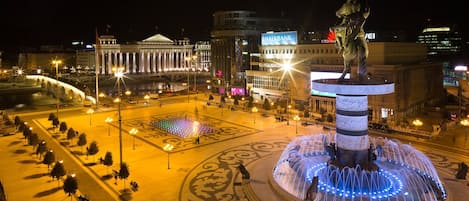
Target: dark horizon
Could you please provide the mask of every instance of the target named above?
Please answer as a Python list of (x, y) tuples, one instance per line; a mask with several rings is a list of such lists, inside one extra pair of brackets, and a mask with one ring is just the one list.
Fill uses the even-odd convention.
[[(0, 25), (3, 29), (3, 36), (0, 40), (0, 48), (4, 53), (4, 60), (8, 60), (12, 54), (16, 54), (22, 48), (44, 45), (68, 45), (74, 40), (79, 40), (87, 42), (94, 42), (96, 27), (100, 34), (111, 34), (116, 36), (119, 42), (123, 42), (141, 40), (154, 34), (161, 33), (173, 39), (181, 37), (181, 29), (184, 29), (184, 35), (194, 41), (210, 39), (210, 30), (212, 26), (212, 15), (215, 11), (224, 10), (247, 10), (256, 11), (260, 17), (284, 17), (291, 20), (295, 24), (308, 30), (326, 30), (338, 21), (334, 13), (345, 0), (327, 1), (312, 0), (282, 1), (275, 0), (271, 1), (263, 0), (254, 1), (242, 0), (234, 0), (218, 1), (214, 0), (182, 2), (167, 2), (163, 3), (155, 1), (92, 1), (84, 0), (74, 5), (69, 2), (52, 0), (46, 3), (41, 1), (22, 1), (6, 0), (0, 3)], [(421, 3), (413, 1), (409, 2), (402, 0), (387, 1), (382, 0), (369, 0), (371, 8), (371, 13), (364, 30), (371, 31), (403, 31), (407, 33), (409, 41), (415, 41), (417, 35), (429, 19), (434, 23), (448, 26), (457, 25), (462, 26), (465, 19), (469, 19), (467, 12), (463, 12), (463, 1), (455, 1), (450, 4), (438, 1), (430, 0)], [(463, 34), (467, 31), (468, 27), (460, 27)], [(106, 33), (106, 26), (111, 25)]]

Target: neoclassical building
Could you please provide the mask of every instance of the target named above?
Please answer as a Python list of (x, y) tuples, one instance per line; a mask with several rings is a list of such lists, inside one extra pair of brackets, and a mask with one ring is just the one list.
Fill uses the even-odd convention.
[(193, 61), (194, 50), (193, 52), (194, 45), (191, 45), (189, 39), (185, 38), (181, 40), (172, 40), (160, 34), (156, 34), (141, 41), (131, 43), (119, 44), (114, 36), (108, 35), (99, 36), (99, 43), (96, 47), (96, 59), (99, 63), (98, 73), (102, 75), (107, 75), (112, 74), (112, 68), (118, 66), (124, 67), (126, 74), (154, 74), (168, 72), (179, 72), (197, 69), (197, 71), (207, 71), (209, 70), (207, 65), (195, 65), (198, 63)]

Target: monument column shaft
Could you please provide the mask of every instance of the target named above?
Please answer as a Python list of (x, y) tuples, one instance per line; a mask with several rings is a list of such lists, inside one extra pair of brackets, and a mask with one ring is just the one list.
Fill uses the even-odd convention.
[(368, 95), (337, 95), (336, 100), (336, 140), (338, 155), (337, 160), (343, 166), (354, 166), (359, 164), (363, 167), (367, 162), (369, 144), (368, 131)]

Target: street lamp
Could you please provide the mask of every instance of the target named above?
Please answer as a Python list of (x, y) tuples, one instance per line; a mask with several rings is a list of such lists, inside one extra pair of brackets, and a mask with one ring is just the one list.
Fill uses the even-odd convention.
[(132, 93), (130, 90), (126, 90), (125, 92), (126, 98), (127, 96), (127, 101), (128, 101), (131, 99), (129, 98)]
[(291, 106), (292, 105), (288, 104), (287, 109), (287, 125), (289, 125), (289, 117)]
[(150, 97), (147, 93), (144, 97), (145, 102), (147, 106), (149, 105), (149, 101)]
[(255, 113), (259, 112), (258, 111), (257, 107), (253, 107), (251, 111), (252, 111), (253, 115), (253, 119), (254, 125), (256, 123), (255, 120)]
[(196, 136), (196, 143), (199, 144), (200, 142), (200, 137), (198, 132), (200, 123), (198, 121), (194, 121), (193, 124), (193, 129), (192, 127), (193, 131), (193, 135)]
[(298, 122), (300, 119), (301, 118), (297, 115), (295, 115), (293, 119), (295, 120), (296, 134), (298, 134), (298, 125), (297, 127)]
[(105, 120), (106, 123), (108, 123), (108, 136), (110, 136), (110, 124), (113, 120), (113, 118), (109, 117), (108, 116)]
[(138, 132), (139, 131), (135, 128), (132, 128), (129, 132), (132, 136), (133, 134), (133, 150), (135, 150), (135, 137)]
[(117, 86), (118, 94), (117, 92), (118, 98), (114, 101), (118, 102), (118, 113), (119, 131), (119, 141), (120, 159), (120, 165), (124, 164), (123, 163), (122, 156), (122, 126), (121, 107), (121, 88), (120, 83), (122, 80), (124, 76), (124, 68), (122, 67), (117, 67), (119, 68), (114, 67), (113, 69), (114, 75), (117, 79)]
[(94, 112), (95, 111), (91, 108), (90, 107), (87, 111), (87, 114), (91, 115), (90, 116), (90, 127), (92, 124), (92, 115)]
[(167, 153), (168, 155), (168, 160), (167, 169), (170, 169), (170, 153), (174, 147), (174, 146), (170, 144), (166, 144), (163, 148)]
[(194, 69), (195, 74), (194, 75), (194, 90), (196, 93), (197, 95), (197, 77), (196, 79), (197, 71), (197, 56), (195, 55), (193, 56), (192, 57), (192, 65)]
[(58, 72), (58, 65), (61, 64), (62, 64), (62, 60), (54, 59), (53, 61), (52, 59), (52, 64), (56, 65), (55, 66), (56, 72), (56, 88), (57, 86), (56, 91), (56, 117), (59, 118), (59, 89)]
[(423, 125), (423, 122), (418, 119), (416, 119), (412, 121), (412, 124), (415, 126), (419, 127)]

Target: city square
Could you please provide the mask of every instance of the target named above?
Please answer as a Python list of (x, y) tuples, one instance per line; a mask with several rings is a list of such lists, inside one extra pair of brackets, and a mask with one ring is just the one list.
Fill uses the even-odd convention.
[(244, 1), (240, 0), (173, 2), (146, 1), (138, 2), (99, 1), (70, 4), (53, 0), (47, 3), (31, 1), (21, 2), (5, 0), (0, 5), (0, 23), (3, 35), (0, 39), (0, 160), (0, 201), (44, 200), (111, 201), (151, 200), (188, 201), (461, 201), (469, 196), (467, 176), (469, 159), (469, 41), (462, 3), (352, 0), (328, 1)]
[[(295, 133), (295, 124), (288, 125), (284, 122), (277, 122), (272, 115), (263, 118), (259, 113), (254, 124), (252, 113), (241, 111), (225, 111), (222, 118), (219, 107), (210, 106), (200, 110), (198, 119), (202, 124), (213, 125), (214, 130), (213, 135), (201, 136), (200, 144), (195, 144), (195, 138), (179, 138), (149, 125), (154, 119), (195, 118), (192, 108), (207, 105), (201, 94), (198, 101), (164, 104), (161, 108), (156, 100), (147, 105), (141, 104), (123, 110), (123, 161), (129, 164), (130, 176), (125, 183), (120, 179), (115, 180), (111, 175), (113, 170), (119, 170), (117, 161), (109, 168), (99, 163), (98, 158), (103, 157), (106, 151), (112, 152), (115, 162), (119, 153), (118, 142), (118, 129), (116, 123), (105, 123), (106, 117), (116, 117), (116, 109), (103, 109), (89, 116), (83, 108), (65, 109), (61, 113), (68, 125), (81, 133), (86, 133), (89, 141), (97, 141), (101, 151), (95, 156), (80, 154), (82, 149), (72, 143), (64, 143), (64, 134), (55, 137), (57, 131), (50, 129), (52, 125), (46, 118), (48, 113), (44, 112), (36, 115), (41, 117), (33, 120), (34, 130), (39, 129), (42, 136), (57, 154), (57, 159), (62, 159), (68, 171), (76, 171), (79, 184), (79, 193), (75, 196), (86, 195), (93, 200), (102, 196), (118, 200), (241, 200), (246, 199), (275, 200), (283, 200), (269, 184), (270, 180), (268, 175), (282, 151), (291, 140), (298, 136), (315, 135), (319, 133), (331, 133), (318, 123), (312, 126), (299, 126), (298, 134)], [(10, 178), (18, 184), (13, 188), (20, 188), (24, 185), (28, 184), (38, 192), (15, 194), (21, 191), (6, 188), (8, 194), (21, 200), (33, 197), (38, 200), (65, 199), (66, 196), (47, 175), (46, 168), (36, 157), (30, 146), (25, 146), (23, 137), (19, 133), (4, 137), (10, 141), (4, 154), (21, 156), (16, 165), (23, 169), (36, 169), (19, 174), (19, 178)], [(429, 156), (448, 187), (449, 196), (464, 195), (467, 181), (453, 179), (459, 162), (468, 159), (450, 157), (442, 151), (425, 151), (428, 144), (414, 138), (404, 138), (400, 140), (419, 146)], [(250, 182), (243, 181), (237, 166), (244, 163), (251, 175)], [(79, 175), (81, 171), (93, 178), (91, 182), (81, 180)], [(138, 182), (138, 191), (132, 191), (129, 183), (132, 180)], [(169, 151), (164, 150), (165, 144), (172, 144), (175, 148)], [(2, 172), (16, 171), (2, 164)], [(128, 132), (134, 127), (140, 131), (134, 136)], [(79, 163), (70, 169), (68, 163)], [(226, 132), (216, 134), (221, 129)], [(91, 117), (91, 126), (88, 122)]]

